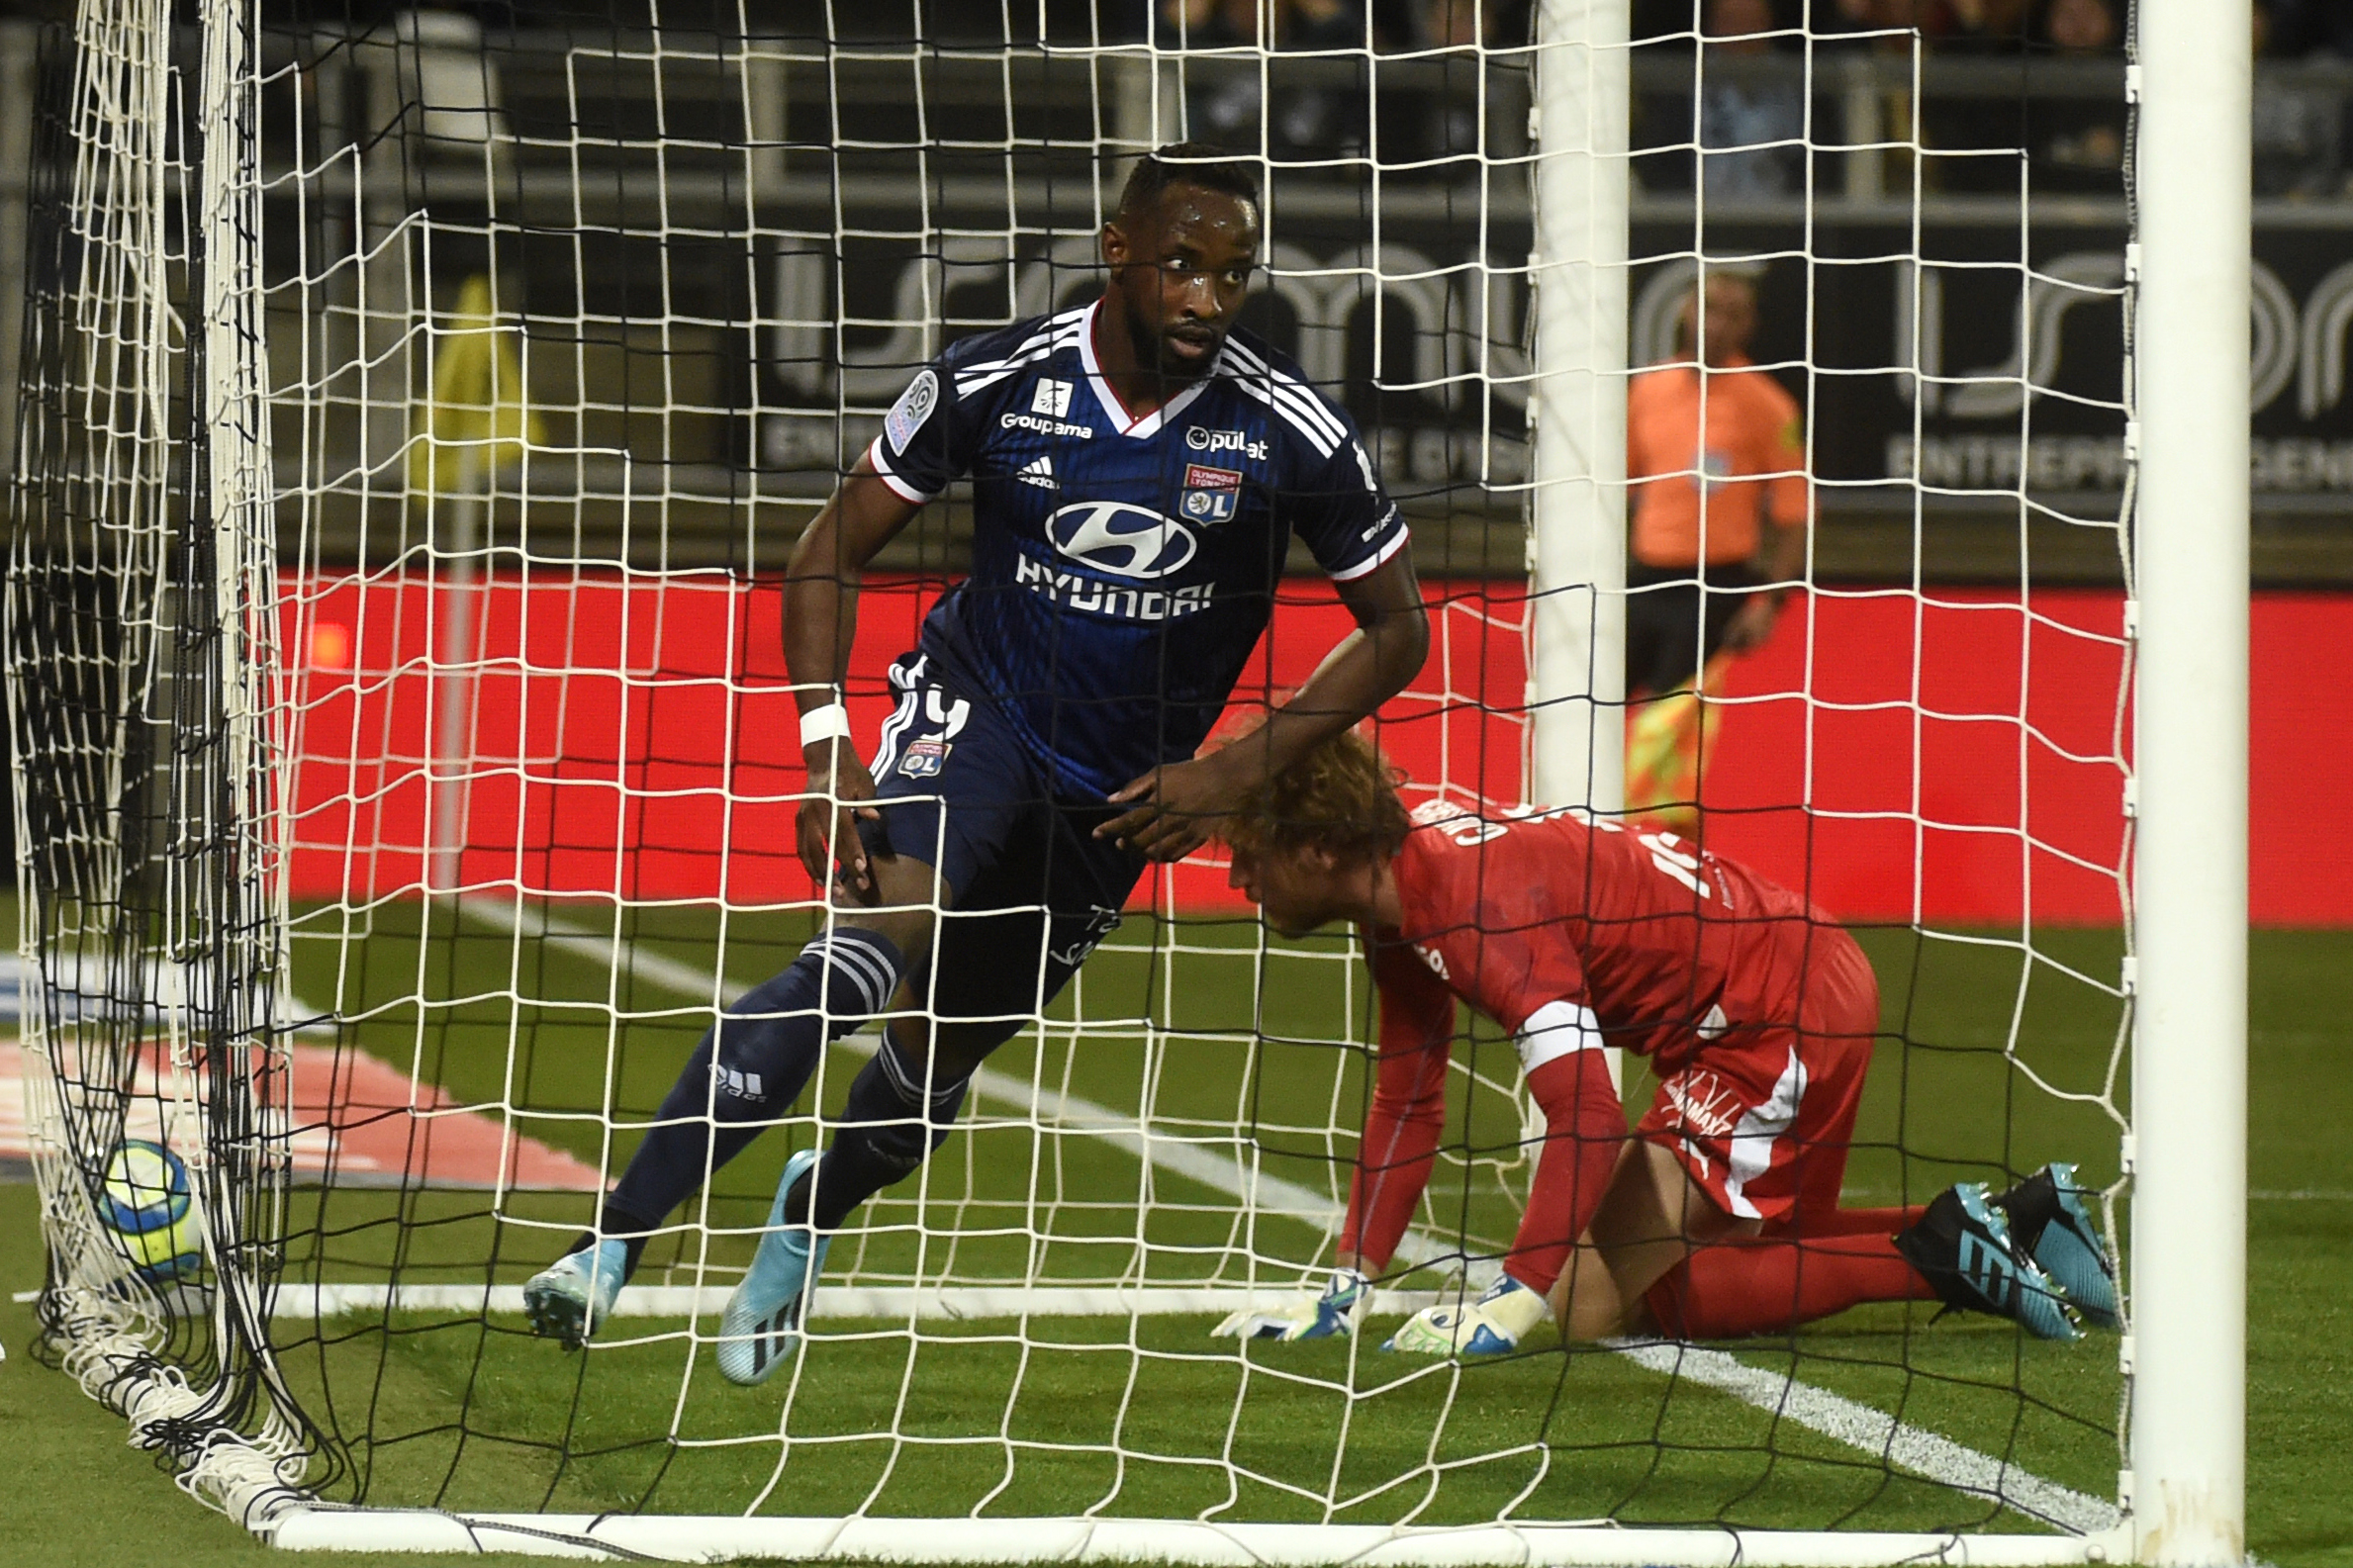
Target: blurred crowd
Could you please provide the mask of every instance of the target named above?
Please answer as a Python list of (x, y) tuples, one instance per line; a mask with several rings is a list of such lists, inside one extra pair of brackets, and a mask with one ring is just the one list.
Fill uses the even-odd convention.
[[(1165, 42), (1173, 34), (1199, 47), (1270, 43), (1277, 49), (1370, 48), (1387, 53), (1526, 39), (1534, 0), (1099, 0), (1096, 22), (1112, 38), (1140, 38), (1154, 22)], [(2121, 50), (2125, 0), (1758, 0), (1757, 7), (1788, 48), (1809, 31), (1818, 41), (1842, 39), (1904, 48), (1915, 31), (1935, 50), (2015, 51), (2089, 54)], [(2319, 52), (2353, 60), (2353, 0), (2254, 0), (2257, 53), (2286, 60)], [(1707, 0), (1633, 0), (1633, 34), (1640, 41), (1707, 31)]]
[[(1717, 199), (1774, 199), (1805, 187), (1810, 90), (1817, 145), (1883, 142), (1893, 165), (1916, 143), (1929, 153), (1918, 172), (1925, 187), (1956, 194), (2016, 191), (2025, 149), (2026, 180), (2036, 194), (2113, 193), (2120, 188), (2126, 134), (2120, 77), (2128, 0), (1632, 0), (1637, 63), (1682, 50), (1687, 59), (1647, 80), (1637, 76), (1635, 147), (1660, 149), (1637, 159), (1637, 177), (1649, 189), (1701, 188)], [(1107, 41), (1148, 33), (1188, 49), (1265, 47), (1298, 54), (1366, 52), (1369, 56), (1420, 54), (1427, 61), (1421, 84), (1408, 92), (1375, 91), (1365, 80), (1365, 53), (1277, 76), (1242, 68), (1193, 72), (1187, 81), (1194, 134), (1286, 160), (1346, 159), (1365, 152), (1377, 97), (1383, 162), (1446, 158), (1481, 147), (1480, 93), (1467, 56), (1443, 51), (1472, 45), (1510, 46), (1530, 38), (1532, 0), (1099, 0), (1095, 20)], [(2349, 66), (2345, 70), (2272, 70), (2256, 96), (2255, 184), (2258, 197), (2323, 200), (2349, 194), (2345, 150), (2353, 79), (2353, 0), (2254, 0), (2252, 49), (2263, 61)], [(2014, 72), (1930, 80), (1917, 103), (1905, 82), (1878, 97), (1823, 102), (1837, 61), (1885, 56), (2014, 64)], [(1907, 189), (1914, 174), (1908, 166), (1890, 166), (1885, 177)], [(1689, 51), (1721, 68), (1691, 71)]]

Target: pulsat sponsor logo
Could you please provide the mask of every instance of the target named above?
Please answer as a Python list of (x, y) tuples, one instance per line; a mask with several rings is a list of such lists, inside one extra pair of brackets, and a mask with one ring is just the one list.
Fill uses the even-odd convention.
[(1125, 503), (1091, 502), (1063, 507), (1047, 520), (1046, 535), (1063, 554), (1096, 570), (1131, 579), (1158, 580), (1177, 571), (1191, 560), (1196, 550), (1194, 534), (1174, 518)]
[(1209, 452), (1232, 451), (1254, 460), (1265, 460), (1268, 455), (1268, 444), (1265, 440), (1251, 438), (1248, 432), (1240, 430), (1213, 430), (1198, 426), (1187, 427), (1184, 439), (1187, 447), (1195, 451)]

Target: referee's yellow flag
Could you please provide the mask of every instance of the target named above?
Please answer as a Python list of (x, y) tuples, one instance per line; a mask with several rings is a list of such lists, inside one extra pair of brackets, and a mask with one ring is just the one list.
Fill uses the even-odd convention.
[(540, 421), (527, 403), (521, 365), (512, 330), (503, 329), (494, 314), (490, 279), (478, 273), (463, 284), (450, 327), (431, 335), (432, 362), (431, 387), (421, 421), (412, 415), (408, 478), (412, 496), (424, 502), (437, 496), (480, 492), (497, 469), (519, 460), (527, 445), (544, 440)]

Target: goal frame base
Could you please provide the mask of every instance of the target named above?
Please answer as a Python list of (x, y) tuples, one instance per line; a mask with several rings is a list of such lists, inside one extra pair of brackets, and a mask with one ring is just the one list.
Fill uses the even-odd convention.
[(274, 1523), (273, 1545), (294, 1551), (510, 1552), (576, 1559), (715, 1562), (750, 1559), (919, 1564), (1152, 1563), (1312, 1568), (1344, 1562), (1355, 1568), (1461, 1568), (1492, 1564), (1528, 1568), (1882, 1568), (1926, 1562), (1986, 1568), (2044, 1568), (2130, 1560), (2130, 1522), (2093, 1535), (1682, 1528), (1542, 1523), (1421, 1527), (1361, 1524), (1220, 1523), (1191, 1520), (1090, 1519), (925, 1519), (480, 1514), (312, 1506), (287, 1512)]

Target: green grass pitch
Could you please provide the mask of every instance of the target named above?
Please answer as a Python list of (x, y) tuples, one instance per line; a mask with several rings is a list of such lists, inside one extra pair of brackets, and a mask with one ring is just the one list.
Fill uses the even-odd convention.
[[(501, 1321), (406, 1315), (285, 1326), (293, 1374), (335, 1418), (374, 1502), (578, 1510), (961, 1513), (1000, 1486), (988, 1513), (1193, 1514), (1229, 1499), (1221, 1451), (1264, 1479), (1235, 1489), (1226, 1518), (1314, 1519), (1310, 1493), (1365, 1494), (1348, 1520), (1483, 1518), (1525, 1491), (1518, 1517), (1884, 1527), (2028, 1527), (1706, 1389), (1660, 1378), (1605, 1351), (1564, 1355), (1544, 1336), (1530, 1354), (1458, 1372), (1377, 1355), (1376, 1340), (1214, 1354), (1200, 1319), (1052, 1320), (902, 1324), (823, 1320), (794, 1389), (734, 1390), (718, 1380), (682, 1322), (627, 1320), (626, 1341), (572, 1357)], [(2353, 1180), (2336, 1127), (2353, 1094), (2338, 1066), (2349, 1038), (2330, 1000), (2353, 955), (2353, 934), (2261, 933), (2255, 940), (2251, 1188), (2250, 1547), (2276, 1563), (2353, 1566), (2353, 1511), (2333, 1485), (2333, 1452), (2353, 1435), (2341, 1391)], [(470, 1099), (505, 1097), (531, 1110), (530, 1135), (617, 1167), (597, 1116), (611, 1060), (622, 1119), (652, 1107), (699, 1028), (676, 990), (625, 979), (575, 947), (512, 940), (480, 923), (419, 933), (414, 905), (375, 910), (364, 943), (297, 942), (297, 989), (363, 1017), (356, 1043)], [(1325, 1047), (1249, 1043), (1324, 1037), (1365, 999), (1329, 961), (1256, 957), (1256, 936), (1239, 924), (1181, 928), (1195, 952), (1104, 951), (1087, 971), (1083, 1035), (1009, 1045), (992, 1066), (1121, 1108), (1149, 1092), (1162, 1120), (1196, 1136), (1255, 1117), (1270, 1173), (1328, 1189), (1338, 1147), (1302, 1130), (1354, 1118), (1360, 1079)], [(1882, 1046), (1847, 1185), (1874, 1203), (2060, 1155), (2113, 1178), (2117, 1140), (2104, 1112), (2033, 1091), (1996, 1051), (2018, 1016), (2023, 1056), (2061, 1089), (2097, 1090), (2117, 1025), (2113, 1002), (2047, 968), (2023, 979), (2015, 950), (1867, 933), (1890, 1026), (1915, 1044)], [(869, 1232), (838, 1244), (827, 1278), (1099, 1276), (1131, 1264), (1152, 1280), (1236, 1279), (1232, 1202), (1100, 1139), (1059, 1139), (1041, 1155), (1004, 1105), (986, 1101), (928, 1177), (922, 1232), (913, 1182), (873, 1207)], [(1741, 1354), (2100, 1497), (2114, 1491), (2115, 1342), (2023, 1345), (2006, 1324), (1870, 1308)], [(0, 1307), (0, 1424), (39, 1436), (0, 1489), (0, 1562), (113, 1563), (142, 1529), (196, 1562), (255, 1549), (123, 1447), (121, 1423), (28, 1357), (29, 1309)], [(483, 1194), (335, 1191), (299, 1209), (298, 1264), (329, 1278), (377, 1279), (398, 1246), (404, 1280), (515, 1282), (554, 1252), (587, 1208), (582, 1198), (526, 1197), (494, 1217)], [(646, 910), (624, 932), (634, 952), (751, 981), (790, 957), (799, 923)], [(710, 1227), (656, 1243), (645, 1278), (739, 1266), (786, 1151), (809, 1133), (787, 1127), (728, 1169), (711, 1197)], [(1485, 1170), (1434, 1183), (1430, 1217), (1491, 1240), (1509, 1233), (1511, 1199)], [(31, 1188), (0, 1186), (0, 1272), (20, 1291), (40, 1276)], [(1457, 1085), (1449, 1142), (1496, 1149), (1518, 1136), (1507, 1101)], [(2043, 932), (2037, 947), (2089, 974), (2114, 973), (2112, 935)], [(1306, 1259), (1320, 1238), (1311, 1226), (1271, 1219), (1254, 1237), (1261, 1253)], [(837, 1103), (855, 1060), (830, 1063), (820, 1101)], [(1508, 1079), (1506, 1048), (1479, 1044), (1481, 1072)], [(1337, 1453), (1342, 1384), (1357, 1389), (1344, 1456)], [(422, 969), (436, 1009), (403, 1007)], [(1110, 1442), (1163, 1458), (1116, 1467)], [(859, 1438), (895, 1426), (903, 1446)]]

